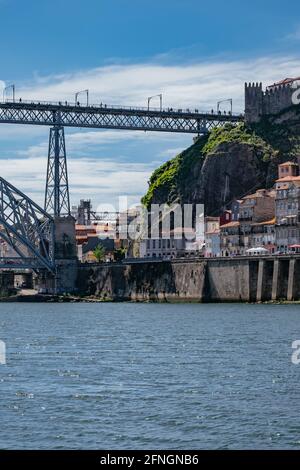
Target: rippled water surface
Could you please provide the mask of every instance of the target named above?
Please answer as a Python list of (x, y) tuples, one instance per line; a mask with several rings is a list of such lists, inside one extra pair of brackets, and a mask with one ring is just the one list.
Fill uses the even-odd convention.
[(0, 448), (41, 449), (133, 449), (166, 448), (170, 449), (263, 448), (300, 448), (300, 367), (291, 363), (292, 342), (300, 338), (300, 305), (275, 306), (231, 305), (85, 304), (2, 304), (0, 306), (0, 339), (7, 343), (7, 365), (0, 365)]

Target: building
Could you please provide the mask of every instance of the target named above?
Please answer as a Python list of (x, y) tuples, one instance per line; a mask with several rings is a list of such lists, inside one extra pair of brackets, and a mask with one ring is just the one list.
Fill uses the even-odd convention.
[(239, 202), (239, 209), (238, 218), (241, 224), (249, 222), (261, 222), (270, 219), (274, 217), (275, 209), (275, 200), (276, 192), (273, 190), (259, 189), (254, 193), (246, 196), (242, 198)]
[[(221, 251), (220, 244), (220, 217), (210, 217), (206, 216), (205, 219), (205, 249), (204, 251), (205, 257), (215, 257), (220, 256)], [(227, 216), (230, 220), (230, 211), (225, 211), (227, 212)], [(226, 215), (224, 219), (226, 221)]]
[(274, 216), (271, 220), (262, 222), (253, 223), (251, 227), (251, 233), (249, 239), (249, 248), (255, 248), (262, 247), (268, 250), (270, 254), (274, 254), (277, 250), (276, 239), (276, 235), (275, 224), (276, 220)]
[(286, 163), (279, 165), (278, 178), (276, 182), (276, 196), (275, 203), (276, 225), (276, 240), (277, 250), (283, 252), (287, 252), (299, 246), (300, 248), (300, 185), (299, 166), (293, 162), (286, 162)]
[[(236, 221), (240, 220), (239, 219), (239, 215), (240, 205), (242, 201), (240, 200), (236, 200), (232, 202), (231, 207), (231, 221)], [(226, 221), (226, 222), (220, 224), (220, 225), (224, 225), (226, 223), (230, 222), (230, 221)]]
[(177, 258), (204, 256), (205, 229), (204, 212), (202, 209), (193, 219), (191, 211), (188, 215), (190, 218), (185, 217), (181, 207), (178, 205), (171, 207), (164, 207), (156, 212), (145, 212), (143, 219), (144, 222), (141, 228), (141, 234), (139, 244), (139, 257), (168, 259)]
[(240, 254), (245, 254), (248, 249), (255, 247), (257, 247), (255, 237), (252, 236), (253, 234), (254, 227), (259, 227), (262, 231), (264, 226), (263, 223), (268, 222), (274, 218), (275, 214), (275, 200), (276, 192), (273, 190), (259, 189), (253, 194), (246, 196), (239, 201), (239, 212), (238, 216), (240, 235)]
[(145, 238), (140, 241), (140, 257), (168, 259), (203, 256), (203, 251), (204, 247), (203, 240), (199, 241), (197, 238), (195, 229), (190, 228), (190, 229), (178, 227), (166, 233), (162, 232), (160, 238)]
[(126, 250), (126, 257), (140, 257), (140, 239), (142, 236), (143, 227), (142, 226), (142, 221), (143, 207), (138, 205), (123, 212), (120, 212), (116, 220), (116, 245), (118, 248), (122, 248)]
[(87, 243), (80, 246), (80, 261), (84, 263), (93, 263), (98, 261), (94, 255), (94, 251), (98, 245), (102, 245), (105, 250), (105, 257), (103, 261), (108, 262), (114, 260), (114, 240), (109, 238), (104, 239), (100, 239), (96, 236), (92, 237), (89, 237)]
[(87, 242), (89, 237), (94, 236), (96, 236), (97, 232), (96, 231), (96, 226), (94, 225), (87, 226), (87, 225), (76, 224), (75, 226), (76, 240), (77, 246), (79, 246)]
[(275, 232), (275, 199), (276, 193), (274, 190), (259, 189), (255, 193), (248, 195), (232, 204), (233, 209), (231, 212), (231, 222), (220, 225), (220, 251), (222, 256), (228, 256), (247, 255), (247, 251), (252, 248), (261, 247), (265, 247), (272, 253), (276, 251)]
[(296, 89), (300, 87), (300, 77), (296, 78), (288, 78), (268, 86), (264, 92), (262, 83), (245, 83), (245, 116), (246, 122), (250, 123), (259, 122), (263, 115), (268, 115), (277, 114), (293, 105), (292, 97)]
[(219, 226), (222, 225), (224, 225), (232, 221), (232, 211), (230, 210), (225, 210), (221, 215), (219, 218)]
[(91, 200), (80, 200), (80, 203), (78, 207), (74, 206), (72, 208), (72, 214), (78, 224), (83, 225), (91, 225), (91, 219), (92, 221), (91, 212), (92, 209)]
[(222, 257), (231, 256), (236, 256), (241, 254), (241, 242), (240, 229), (240, 225), (239, 221), (232, 221), (227, 224), (220, 226), (220, 252)]
[(141, 240), (140, 245), (140, 257), (170, 259), (178, 257), (179, 253), (184, 251), (184, 244), (182, 239), (175, 239), (172, 233), (169, 238), (156, 238), (151, 239), (151, 238)]
[[(75, 224), (76, 236), (77, 249), (78, 259), (82, 262), (94, 262), (95, 260), (93, 253), (94, 250), (99, 243), (104, 244), (107, 249), (108, 254), (107, 258), (112, 259), (111, 252), (113, 253), (115, 245), (114, 243), (115, 235), (115, 228), (108, 223), (103, 224), (83, 225)], [(110, 239), (110, 242), (106, 241)]]
[(220, 227), (220, 250), (221, 256), (236, 256), (247, 255), (247, 251), (252, 248), (262, 247), (268, 250), (271, 255), (277, 250), (276, 242), (275, 217), (271, 220), (258, 223), (251, 223), (249, 230), (245, 237), (241, 230), (241, 225), (239, 221), (233, 221)]

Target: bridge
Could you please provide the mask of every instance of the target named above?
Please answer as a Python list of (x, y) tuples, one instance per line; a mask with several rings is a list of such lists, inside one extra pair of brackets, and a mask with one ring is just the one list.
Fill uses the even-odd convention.
[[(35, 125), (50, 126), (49, 146), (44, 209), (40, 207), (20, 191), (0, 177), (0, 225), (1, 237), (13, 249), (14, 255), (5, 259), (0, 258), (0, 269), (17, 269), (28, 268), (45, 271), (58, 280), (57, 266), (74, 259), (74, 250), (70, 249), (72, 254), (68, 257), (62, 254), (66, 249), (65, 235), (70, 246), (75, 244), (75, 227), (72, 228), (69, 191), (66, 150), (64, 128), (114, 129), (123, 130), (166, 132), (202, 135), (207, 133), (214, 128), (225, 124), (242, 122), (245, 117), (241, 114), (226, 113), (218, 111), (202, 112), (196, 109), (152, 108), (117, 106), (103, 104), (91, 105), (83, 105), (77, 101), (73, 103), (65, 101), (53, 102), (14, 100), (0, 102), (0, 123), (7, 124)], [(69, 277), (61, 273), (61, 278), (67, 279)]]
[(10, 100), (0, 103), (0, 123), (23, 124), (88, 128), (151, 131), (196, 134), (205, 134), (215, 127), (231, 122), (235, 123), (243, 121), (244, 117), (242, 114), (234, 114), (229, 112), (225, 114), (220, 111), (202, 112), (188, 109), (127, 107), (102, 105), (96, 105), (82, 106), (78, 103), (57, 102), (17, 101)]
[(0, 258), (0, 268), (5, 269), (18, 269), (22, 268), (41, 269), (45, 269), (53, 273), (55, 272), (54, 249), (54, 223), (53, 218), (27, 196), (4, 179), (0, 177), (0, 211), (1, 237), (12, 249), (14, 256)]

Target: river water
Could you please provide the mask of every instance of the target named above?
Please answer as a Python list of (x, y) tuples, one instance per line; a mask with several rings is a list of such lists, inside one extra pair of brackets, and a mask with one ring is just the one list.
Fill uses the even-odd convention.
[(0, 365), (0, 449), (234, 449), (271, 448), (300, 449), (300, 366), (291, 364), (292, 342), (300, 338), (300, 305), (271, 305), (131, 304), (127, 303), (73, 304), (43, 304), (1, 303), (0, 308), (0, 339), (6, 343), (6, 365)]

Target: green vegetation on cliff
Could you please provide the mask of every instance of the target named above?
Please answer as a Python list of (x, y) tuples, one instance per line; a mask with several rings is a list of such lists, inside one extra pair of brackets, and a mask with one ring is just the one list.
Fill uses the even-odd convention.
[(176, 198), (176, 193), (178, 188), (178, 184), (183, 183), (194, 165), (203, 159), (203, 154), (202, 152), (203, 148), (207, 142), (207, 137), (205, 136), (199, 138), (193, 145), (172, 159), (162, 165), (152, 173), (149, 182), (149, 188), (146, 194), (141, 201), (144, 206), (148, 207), (153, 202), (153, 198), (160, 199), (169, 203), (173, 202)]
[(292, 109), (276, 116), (263, 117), (259, 123), (249, 126), (243, 123), (237, 125), (229, 124), (212, 130), (208, 135), (198, 138), (193, 145), (157, 169), (150, 178), (148, 191), (142, 199), (142, 203), (148, 208), (152, 203), (160, 204), (178, 202), (182, 204), (191, 203), (205, 203), (205, 210), (207, 215), (218, 215), (225, 206), (230, 207), (231, 201), (264, 187), (269, 188), (273, 186), (278, 174), (278, 164), (288, 160), (295, 161), (300, 152), (300, 122), (299, 115)]
[(214, 128), (210, 133), (207, 144), (203, 147), (203, 153), (206, 155), (216, 152), (219, 145), (227, 143), (227, 144), (232, 143), (247, 144), (260, 149), (263, 150), (264, 156), (265, 154), (264, 161), (270, 158), (273, 152), (272, 147), (262, 138), (254, 131), (246, 127), (244, 123), (241, 123), (237, 125), (226, 124), (224, 127)]
[[(227, 124), (225, 126), (213, 129), (208, 135), (198, 138), (194, 144), (177, 156), (164, 164), (154, 171), (150, 179), (148, 191), (142, 199), (142, 203), (147, 207), (152, 203), (160, 203), (164, 202), (171, 203), (178, 199), (184, 202), (203, 202), (192, 197), (193, 190), (201, 178), (201, 169), (206, 159), (213, 155), (226, 155), (225, 147), (228, 155), (233, 144), (249, 146), (254, 151), (262, 165), (277, 159), (278, 155), (277, 145), (272, 145), (273, 138), (268, 141), (263, 134), (268, 132), (263, 132), (264, 129), (255, 128), (248, 128), (243, 122), (237, 125)], [(279, 130), (277, 129), (274, 135), (277, 138)]]

